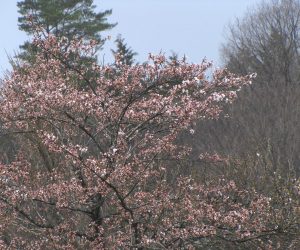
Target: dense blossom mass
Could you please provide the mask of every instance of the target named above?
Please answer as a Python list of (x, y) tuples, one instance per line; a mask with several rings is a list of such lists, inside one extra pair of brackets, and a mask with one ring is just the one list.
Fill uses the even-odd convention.
[[(178, 134), (186, 130), (194, 134), (193, 123), (202, 119), (215, 119), (221, 113), (222, 103), (233, 101), (242, 85), (250, 84), (251, 76), (237, 77), (224, 70), (217, 70), (210, 74), (206, 73), (211, 67), (211, 63), (190, 64), (183, 60), (169, 61), (162, 55), (150, 55), (148, 63), (132, 66), (124, 65), (120, 62), (113, 66), (103, 66), (95, 64), (86, 64), (79, 59), (93, 54), (96, 44), (92, 42), (87, 44), (81, 40), (69, 41), (65, 38), (59, 39), (52, 36), (41, 39), (37, 35), (33, 43), (40, 48), (34, 62), (17, 68), (7, 77), (1, 90), (0, 113), (2, 130), (17, 142), (15, 156), (3, 156), (0, 168), (0, 192), (1, 246), (17, 249), (191, 249), (220, 242), (236, 244), (256, 240), (260, 245), (262, 236), (275, 234), (276, 226), (270, 219), (269, 199), (257, 193), (238, 189), (234, 182), (222, 180), (215, 184), (201, 185), (191, 177), (172, 170), (189, 155), (190, 148), (186, 145), (177, 145), (176, 140)], [(216, 154), (210, 160), (221, 160)]]

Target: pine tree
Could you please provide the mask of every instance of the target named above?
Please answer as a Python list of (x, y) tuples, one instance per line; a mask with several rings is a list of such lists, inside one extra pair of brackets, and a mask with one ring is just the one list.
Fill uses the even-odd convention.
[(135, 60), (134, 57), (138, 54), (135, 52), (125, 43), (124, 38), (123, 38), (119, 35), (115, 41), (116, 45), (116, 50), (111, 50), (116, 59), (124, 65), (128, 65), (130, 66), (134, 64)]
[[(28, 15), (40, 26), (46, 31), (47, 35), (52, 34), (58, 37), (64, 36), (71, 40), (74, 37), (81, 38), (85, 40), (95, 40), (99, 42), (99, 45), (96, 50), (99, 50), (104, 41), (100, 36), (100, 32), (113, 28), (117, 24), (112, 24), (107, 21), (107, 17), (112, 14), (112, 10), (107, 10), (103, 12), (95, 12), (96, 7), (93, 3), (93, 0), (26, 0), (16, 3), (19, 9), (18, 11), (21, 16), (18, 19), (19, 25), (19, 29), (26, 32), (29, 36), (33, 34), (33, 30), (31, 25), (27, 21)], [(35, 53), (36, 49), (30, 42), (25, 42), (25, 44), (19, 47), (24, 51), (19, 56), (20, 59), (30, 60), (31, 56)]]

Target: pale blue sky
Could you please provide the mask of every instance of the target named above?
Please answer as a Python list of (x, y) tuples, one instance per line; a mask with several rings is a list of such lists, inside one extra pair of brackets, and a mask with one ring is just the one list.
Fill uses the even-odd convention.
[[(149, 52), (156, 53), (162, 51), (169, 55), (171, 51), (177, 52), (181, 55), (185, 54), (190, 61), (195, 62), (201, 62), (204, 57), (210, 60), (213, 60), (216, 65), (220, 64), (219, 51), (221, 42), (224, 41), (224, 27), (236, 17), (241, 17), (245, 13), (246, 9), (260, 2), (262, 0), (93, 0), (100, 10), (113, 9), (113, 14), (108, 20), (119, 23), (115, 28), (104, 34), (112, 36), (112, 40), (120, 33), (131, 47), (139, 54), (137, 58), (140, 62), (146, 60)], [(24, 42), (27, 38), (26, 34), (18, 30), (17, 23), (18, 12), (17, 14), (16, 0), (1, 0), (0, 5), (0, 31), (2, 35), (0, 41), (0, 75), (2, 75), (3, 71), (10, 68), (8, 62), (6, 54), (11, 55), (18, 50), (18, 46)], [(104, 58), (107, 63), (112, 60), (110, 49), (113, 45), (111, 41), (106, 44), (104, 51), (100, 52), (99, 58)]]

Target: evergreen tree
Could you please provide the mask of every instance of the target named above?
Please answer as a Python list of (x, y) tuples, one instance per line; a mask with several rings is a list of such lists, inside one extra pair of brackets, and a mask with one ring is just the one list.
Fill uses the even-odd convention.
[(138, 54), (135, 52), (125, 43), (124, 38), (123, 38), (119, 35), (115, 41), (116, 45), (116, 50), (111, 50), (113, 54), (115, 57), (115, 59), (122, 63), (124, 65), (128, 65), (130, 66), (134, 64), (135, 60), (134, 57)]
[[(100, 35), (100, 32), (106, 30), (113, 28), (116, 24), (107, 23), (107, 18), (112, 12), (112, 10), (107, 10), (103, 12), (95, 12), (96, 7), (93, 3), (93, 0), (24, 0), (17, 3), (21, 17), (18, 18), (19, 25), (19, 29), (26, 32), (28, 35), (32, 35), (34, 31), (33, 31), (32, 27), (27, 21), (28, 15), (49, 34), (45, 35), (53, 34), (58, 37), (64, 36), (71, 40), (74, 37), (81, 38), (85, 40), (95, 40), (99, 42), (99, 46), (95, 49), (99, 50), (104, 42)], [(24, 51), (19, 56), (21, 59), (30, 60), (30, 56), (35, 53), (36, 49), (31, 43), (25, 41), (25, 44), (19, 47)]]

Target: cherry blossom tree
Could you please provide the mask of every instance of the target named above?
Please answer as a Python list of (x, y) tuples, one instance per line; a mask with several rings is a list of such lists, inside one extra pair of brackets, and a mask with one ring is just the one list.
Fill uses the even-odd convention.
[[(163, 55), (149, 56), (149, 62), (142, 65), (128, 66), (117, 62), (115, 66), (83, 65), (73, 57), (88, 56), (94, 53), (96, 43), (79, 40), (69, 41), (51, 36), (42, 39), (39, 35), (42, 30), (38, 30), (34, 42), (41, 50), (33, 64), (25, 64), (6, 78), (1, 93), (0, 114), (3, 130), (20, 144), (13, 161), (0, 164), (0, 208), (1, 232), (0, 245), (4, 248), (45, 249), (192, 249), (209, 245), (225, 244), (232, 246), (250, 241), (259, 244), (268, 244), (267, 239), (279, 230), (271, 219), (269, 199), (255, 192), (238, 189), (234, 183), (226, 180), (210, 185), (200, 185), (190, 176), (178, 175), (172, 183), (169, 178), (176, 163), (184, 161), (190, 150), (189, 146), (176, 144), (176, 137), (185, 129), (193, 133), (193, 124), (196, 120), (217, 118), (221, 111), (223, 102), (232, 102), (242, 85), (250, 84), (252, 76), (238, 77), (224, 70), (216, 70), (209, 79), (206, 72), (212, 65), (205, 61), (200, 64), (190, 64), (183, 60), (175, 62), (167, 61)], [(216, 155), (211, 160), (221, 160)]]

